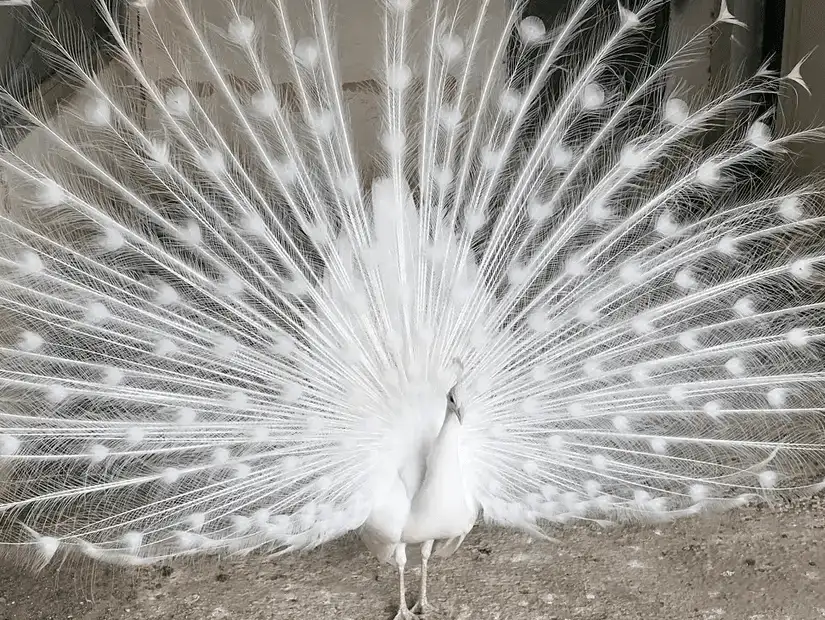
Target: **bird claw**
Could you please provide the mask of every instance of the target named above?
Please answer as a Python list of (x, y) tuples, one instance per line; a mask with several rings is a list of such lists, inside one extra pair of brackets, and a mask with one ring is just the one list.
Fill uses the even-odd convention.
[(393, 620), (418, 620), (418, 618), (410, 609), (404, 608), (400, 608), (397, 613)]
[(427, 601), (426, 600), (422, 601), (420, 600), (412, 607), (412, 612), (420, 616), (429, 617), (437, 616), (438, 612), (437, 608)]

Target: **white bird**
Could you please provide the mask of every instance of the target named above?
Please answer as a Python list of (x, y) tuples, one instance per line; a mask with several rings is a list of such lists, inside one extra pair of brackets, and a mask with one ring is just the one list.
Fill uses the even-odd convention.
[[(554, 29), (514, 8), (501, 16), (493, 0), (453, 7), (445, 0), (388, 0), (377, 6), (383, 42), (378, 80), (353, 85), (345, 79), (326, 5), (312, 0), (310, 19), (289, 18), (285, 1), (186, 5), (185, 0), (142, 0), (130, 8), (141, 28), (136, 46), (103, 0), (97, 0), (112, 62), (100, 73), (74, 32), (61, 33), (35, 11), (47, 56), (79, 93), (50, 118), (34, 96), (2, 91), (2, 101), (33, 133), (17, 146), (9, 129), (1, 129), (4, 206), (0, 216), (0, 456), (0, 547), (44, 566), (57, 555), (76, 552), (103, 561), (136, 566), (183, 556), (308, 549), (356, 531), (378, 558), (397, 565), (400, 585), (399, 620), (431, 611), (426, 585), (431, 554), (453, 554), (478, 519), (545, 537), (568, 523), (659, 522), (767, 499), (819, 492), (825, 467), (825, 376), (821, 178), (795, 179), (780, 164), (791, 143), (822, 137), (819, 129), (778, 134), (759, 98), (804, 83), (800, 65), (783, 79), (763, 67), (730, 90), (695, 99), (673, 76), (706, 40), (707, 28), (660, 60), (631, 45), (648, 35), (662, 0), (600, 14), (601, 1), (580, 0)], [(420, 545), (423, 559), (419, 602), (408, 610), (404, 578), (408, 545)], [(366, 166), (357, 121), (376, 128), (377, 139)], [(739, 21), (724, 5), (713, 28), (740, 28)], [(379, 100), (382, 114), (363, 123), (367, 98)]]
[(426, 409), (413, 411), (417, 431), (422, 431), (403, 447), (405, 451), (398, 464), (388, 464), (389, 483), (374, 505), (361, 533), (362, 540), (381, 562), (393, 561), (399, 570), (400, 602), (397, 619), (415, 617), (406, 607), (404, 576), (407, 544), (420, 544), (422, 565), (419, 600), (411, 611), (426, 614), (434, 609), (427, 599), (426, 588), (428, 562), (436, 542), (435, 554), (444, 558), (454, 553), (477, 520), (479, 507), (464, 476), (461, 454), (461, 435), (462, 413), (456, 399), (455, 387), (448, 392), (443, 420), (434, 419), (435, 424), (420, 424), (421, 417), (431, 417)]

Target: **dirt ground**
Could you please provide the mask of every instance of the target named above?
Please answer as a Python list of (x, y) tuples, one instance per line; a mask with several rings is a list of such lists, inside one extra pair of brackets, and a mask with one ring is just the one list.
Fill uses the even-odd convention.
[[(557, 543), (531, 541), (525, 535), (484, 527), (477, 528), (452, 558), (432, 562), (430, 592), (443, 620), (609, 620), (620, 619), (693, 620), (809, 620), (825, 618), (825, 503), (811, 502), (791, 506), (754, 509), (655, 527), (636, 527), (602, 531), (580, 528), (563, 530)], [(273, 558), (262, 555), (227, 561), (207, 560), (140, 570), (114, 569), (87, 564), (48, 569), (37, 575), (0, 562), (0, 620), (70, 619), (75, 620), (266, 620), (285, 619), (386, 620), (394, 616), (397, 581), (393, 569), (378, 564), (356, 540), (345, 540), (306, 554)], [(408, 573), (415, 597), (418, 573), (417, 567)]]

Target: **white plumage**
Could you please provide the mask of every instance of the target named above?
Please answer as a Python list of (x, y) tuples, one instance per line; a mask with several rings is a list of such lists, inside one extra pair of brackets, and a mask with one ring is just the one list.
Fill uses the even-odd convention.
[[(281, 0), (257, 8), (227, 1), (220, 24), (182, 1), (143, 0), (129, 9), (139, 19), (142, 45), (135, 49), (99, 0), (113, 61), (105, 73), (95, 75), (75, 36), (62, 37), (42, 20), (42, 35), (62, 77), (83, 89), (54, 121), (33, 101), (7, 91), (2, 101), (35, 131), (38, 149), (6, 148), (0, 155), (6, 181), (5, 209), (0, 214), (0, 476), (0, 545), (45, 563), (62, 550), (131, 566), (193, 554), (306, 549), (356, 530), (379, 558), (397, 564), (401, 577), (399, 618), (409, 617), (403, 581), (407, 544), (421, 545), (424, 562), (418, 612), (429, 612), (426, 583), (429, 553), (453, 553), (478, 518), (538, 535), (570, 522), (658, 521), (821, 489), (823, 470), (823, 212), (816, 180), (784, 180), (781, 160), (791, 142), (820, 136), (817, 130), (776, 135), (758, 97), (803, 82), (798, 66), (784, 79), (763, 68), (734, 88), (693, 101), (671, 76), (695, 52), (696, 37), (659, 62), (641, 60), (627, 80), (629, 45), (648, 33), (661, 1), (603, 13), (597, 0), (574, 2), (568, 19), (552, 29), (514, 8), (491, 39), (491, 1), (456, 6), (427, 0), (424, 23), (413, 22), (413, 2), (389, 0), (382, 6), (384, 47), (377, 81), (343, 86), (329, 13), (321, 1), (312, 5), (312, 21), (291, 20)], [(354, 92), (382, 101), (375, 148), (365, 163), (349, 125)], [(741, 27), (723, 3), (716, 28)], [(282, 49), (282, 63), (270, 63), (273, 45)], [(426, 52), (413, 54), (413, 32)]]
[(377, 494), (370, 514), (361, 530), (362, 540), (381, 561), (392, 561), (398, 566), (401, 581), (399, 617), (410, 616), (406, 611), (404, 579), (407, 544), (421, 544), (422, 572), (420, 598), (414, 610), (426, 613), (430, 608), (426, 595), (427, 564), (435, 541), (437, 541), (436, 555), (444, 557), (453, 553), (476, 522), (479, 508), (465, 479), (461, 451), (461, 414), (452, 389), (441, 407), (447, 412), (442, 420), (435, 419), (436, 424), (421, 424), (422, 419), (437, 408), (415, 410), (409, 418), (419, 421), (402, 447), (402, 457), (396, 463), (387, 463), (388, 481)]

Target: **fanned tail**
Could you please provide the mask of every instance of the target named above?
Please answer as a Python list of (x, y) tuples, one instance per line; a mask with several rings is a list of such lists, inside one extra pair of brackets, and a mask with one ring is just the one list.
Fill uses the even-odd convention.
[[(749, 501), (750, 497), (818, 490), (822, 481), (823, 317), (823, 217), (818, 186), (782, 184), (767, 172), (796, 140), (818, 137), (818, 130), (775, 136), (757, 96), (776, 92), (785, 81), (764, 68), (734, 88), (696, 104), (664, 83), (696, 50), (693, 38), (658, 62), (640, 62), (632, 80), (619, 68), (635, 40), (648, 34), (662, 1), (603, 15), (596, 0), (583, 0), (551, 31), (516, 7), (489, 29), (495, 3), (484, 0), (477, 11), (436, 1), (423, 29), (414, 28), (415, 6), (405, 0), (386, 0), (383, 15), (384, 54), (375, 91), (383, 110), (374, 178), (363, 174), (327, 8), (316, 1), (303, 31), (277, 0), (253, 16), (227, 1), (219, 18), (184, 5), (139, 7), (143, 39), (154, 49), (151, 63), (134, 51), (102, 0), (98, 6), (112, 33), (113, 65), (100, 75), (43, 20), (40, 28), (62, 73), (84, 89), (59, 121), (48, 120), (10, 92), (2, 96), (45, 145), (38, 156), (8, 150), (0, 155), (10, 186), (10, 209), (0, 214), (0, 304), (7, 316), (0, 361), (0, 519), (26, 524), (0, 533), (0, 544), (32, 546), (45, 561), (65, 546), (111, 562), (145, 563), (180, 554), (312, 547), (361, 526), (402, 458), (409, 435), (427, 423), (424, 404), (445, 395), (455, 381), (453, 359), (464, 367), (461, 390), (468, 481), (489, 520), (537, 531), (548, 522), (669, 518)], [(276, 37), (283, 61), (270, 67)], [(412, 53), (415, 36), (426, 50), (420, 59)]]
[[(533, 126), (524, 151), (506, 140), (526, 131), (528, 113), (563, 55), (576, 46), (577, 29), (593, 7), (583, 2), (551, 38), (540, 37), (541, 51), (526, 86), (500, 94), (502, 137), (491, 133), (487, 174), (474, 182), (465, 212), (485, 213), (484, 228), (474, 237), (480, 272), (489, 290), (497, 291), (496, 305), (484, 320), (491, 339), (465, 362), (477, 383), (468, 391), (475, 434), (470, 452), (486, 519), (524, 528), (579, 519), (605, 521), (666, 519), (744, 503), (759, 497), (812, 493), (822, 489), (823, 457), (822, 272), (823, 263), (821, 187), (780, 180), (781, 161), (791, 142), (820, 136), (818, 129), (774, 136), (767, 113), (755, 103), (761, 93), (776, 93), (783, 81), (764, 68), (734, 88), (692, 105), (662, 82), (691, 54), (694, 38), (660, 63), (642, 62), (630, 85), (611, 62), (639, 32), (652, 26), (659, 2), (648, 2), (635, 13), (620, 6), (613, 23), (562, 78), (547, 117)], [(521, 41), (528, 51), (540, 31), (522, 21)], [(471, 317), (479, 309), (469, 302), (466, 313)]]

